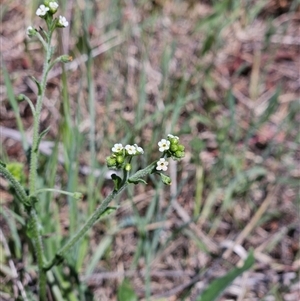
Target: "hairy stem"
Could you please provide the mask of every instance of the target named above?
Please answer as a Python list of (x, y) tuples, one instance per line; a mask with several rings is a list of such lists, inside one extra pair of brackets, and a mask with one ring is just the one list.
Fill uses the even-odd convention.
[(56, 253), (55, 257), (48, 263), (44, 267), (45, 272), (50, 269), (55, 265), (59, 264), (63, 259), (64, 255), (77, 243), (94, 224), (98, 220), (101, 215), (107, 208), (112, 200), (126, 188), (130, 180), (136, 180), (149, 174), (152, 173), (157, 161), (155, 161), (145, 168), (137, 172), (124, 183), (122, 184), (120, 188), (116, 190), (116, 189), (111, 192), (103, 201), (100, 205), (95, 211), (88, 219), (78, 232), (59, 250)]
[[(38, 96), (35, 110), (34, 114), (32, 147), (31, 152), (30, 161), (29, 184), (29, 195), (34, 195), (36, 191), (37, 165), (38, 159), (39, 128), (41, 111), (42, 110), (43, 100), (46, 88), (47, 77), (49, 70), (49, 66), (51, 58), (52, 53), (51, 44), (51, 37), (52, 33), (50, 32), (47, 38), (46, 56), (45, 58), (42, 77), (41, 81), (38, 85)], [(31, 227), (33, 238), (34, 246), (37, 258), (39, 274), (39, 300), (42, 301), (46, 300), (46, 273), (43, 268), (44, 262), (44, 258), (42, 238), (39, 229), (39, 221), (33, 201), (31, 203), (30, 216), (29, 220)]]
[(36, 187), (37, 166), (38, 152), (38, 141), (40, 118), (42, 107), (46, 86), (47, 77), (49, 70), (49, 65), (51, 57), (52, 52), (51, 47), (51, 36), (49, 36), (48, 41), (46, 52), (46, 57), (44, 63), (42, 79), (41, 80), (39, 90), (34, 117), (33, 128), (33, 138), (31, 152), (30, 163), (29, 186), (29, 194), (32, 195), (34, 194)]

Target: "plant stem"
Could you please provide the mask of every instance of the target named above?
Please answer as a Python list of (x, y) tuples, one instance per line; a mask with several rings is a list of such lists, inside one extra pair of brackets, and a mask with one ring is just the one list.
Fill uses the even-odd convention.
[[(46, 57), (44, 62), (42, 78), (40, 83), (37, 84), (39, 89), (35, 112), (34, 111), (33, 133), (33, 137), (32, 144), (30, 161), (29, 184), (29, 195), (34, 195), (36, 191), (37, 166), (38, 156), (39, 132), (40, 117), (42, 108), (43, 100), (45, 92), (48, 72), (52, 53), (51, 44), (51, 38), (52, 32), (49, 32), (47, 38)], [(31, 203), (30, 216), (29, 220), (32, 230), (34, 246), (37, 258), (39, 274), (39, 301), (46, 301), (46, 273), (43, 268), (44, 263), (44, 259), (42, 239), (39, 229), (39, 221), (33, 201)]]
[[(111, 201), (127, 187), (129, 181), (125, 181), (118, 190), (113, 190), (103, 201), (100, 205), (95, 211), (88, 219), (78, 232), (59, 250), (56, 253), (55, 257), (49, 262), (44, 266), (44, 271), (50, 270), (53, 266), (60, 263), (63, 259), (63, 257), (84, 235), (95, 223), (101, 215), (107, 208)], [(136, 180), (149, 174), (152, 173), (154, 167), (157, 161), (155, 161), (145, 168), (135, 173), (129, 180)]]
[(43, 73), (40, 85), (39, 94), (37, 99), (36, 108), (34, 116), (33, 131), (33, 136), (31, 152), (30, 163), (29, 186), (29, 194), (32, 195), (34, 194), (36, 187), (37, 166), (38, 150), (38, 141), (40, 118), (43, 101), (44, 96), (46, 87), (47, 76), (49, 71), (49, 65), (51, 57), (52, 52), (51, 47), (51, 34), (49, 34), (47, 47), (46, 50), (46, 57), (44, 62)]
[(28, 222), (31, 228), (33, 237), (32, 239), (34, 243), (35, 250), (37, 258), (38, 265), (39, 271), (39, 301), (46, 301), (46, 286), (47, 282), (46, 273), (43, 268), (44, 262), (44, 256), (42, 240), (39, 229), (39, 221), (34, 207), (32, 207), (30, 211), (30, 215), (29, 220)]

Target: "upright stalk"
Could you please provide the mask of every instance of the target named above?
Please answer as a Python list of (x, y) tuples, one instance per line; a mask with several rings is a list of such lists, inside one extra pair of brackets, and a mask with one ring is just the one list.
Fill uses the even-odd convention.
[(45, 91), (46, 87), (47, 77), (49, 70), (49, 65), (51, 57), (52, 52), (51, 45), (51, 32), (47, 37), (47, 45), (45, 48), (46, 53), (46, 57), (44, 62), (42, 78), (40, 83), (38, 83), (38, 96), (36, 105), (36, 109), (34, 114), (33, 129), (33, 136), (31, 152), (30, 161), (29, 186), (29, 194), (32, 195), (35, 193), (36, 185), (37, 168), (38, 150), (39, 130), (40, 118)]
[[(33, 136), (31, 152), (30, 161), (29, 184), (29, 195), (34, 195), (36, 191), (37, 166), (38, 158), (39, 129), (40, 122), (40, 118), (45, 91), (46, 87), (47, 77), (49, 70), (49, 66), (51, 58), (52, 51), (51, 44), (51, 31), (47, 36), (47, 45), (48, 46), (44, 47), (46, 52), (46, 57), (44, 62), (42, 78), (40, 83), (38, 83), (38, 95), (35, 112), (34, 111), (33, 132)], [(38, 267), (39, 273), (39, 301), (46, 301), (46, 273), (43, 268), (44, 262), (44, 256), (42, 239), (39, 228), (39, 221), (34, 202), (32, 200), (31, 205), (29, 223), (33, 237), (34, 246), (37, 258)]]

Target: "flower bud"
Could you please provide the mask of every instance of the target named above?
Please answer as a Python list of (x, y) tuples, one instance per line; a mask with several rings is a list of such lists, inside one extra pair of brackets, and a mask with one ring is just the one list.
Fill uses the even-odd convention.
[(125, 165), (125, 169), (126, 171), (130, 171), (131, 169), (131, 165), (132, 164), (128, 163)]
[(106, 163), (108, 167), (115, 167), (116, 165), (116, 159), (117, 158), (113, 157), (110, 156), (106, 158)]
[(35, 29), (31, 26), (29, 26), (26, 31), (26, 33), (30, 38), (36, 35), (37, 33)]
[(180, 144), (178, 146), (178, 150), (183, 152), (185, 149), (184, 145)]
[(64, 63), (67, 63), (73, 60), (72, 56), (67, 55), (63, 55), (60, 57), (60, 61)]
[(186, 154), (182, 151), (178, 151), (180, 150), (176, 151), (175, 156), (175, 157), (179, 159), (184, 157), (185, 155)]
[(122, 155), (118, 155), (116, 158), (116, 160), (118, 164), (122, 164), (124, 161), (124, 157)]
[(48, 4), (44, 4), (49, 7), (49, 11), (51, 14), (55, 14), (56, 13), (59, 6), (57, 2), (53, 1), (49, 1), (49, 2)]
[(176, 152), (178, 150), (178, 146), (174, 144), (171, 144), (170, 149), (172, 152)]
[(175, 138), (171, 138), (169, 139), (171, 144), (176, 145), (179, 143), (179, 139)]

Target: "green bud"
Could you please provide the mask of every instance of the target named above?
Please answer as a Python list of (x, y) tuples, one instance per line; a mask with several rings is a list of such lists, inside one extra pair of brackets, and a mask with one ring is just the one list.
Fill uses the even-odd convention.
[(114, 157), (110, 156), (106, 158), (106, 162), (108, 167), (115, 167), (116, 165), (116, 158)]
[(174, 144), (171, 144), (170, 149), (172, 152), (176, 152), (178, 150), (178, 146)]
[(178, 150), (183, 152), (185, 149), (184, 145), (180, 144), (178, 146)]
[(126, 171), (130, 171), (131, 169), (131, 165), (132, 164), (128, 163), (125, 165), (125, 169)]
[(116, 160), (118, 164), (122, 164), (124, 161), (124, 157), (122, 155), (118, 155), (116, 158)]
[(180, 158), (179, 159), (184, 157), (185, 156), (185, 152), (181, 151), (177, 150), (179, 151), (176, 151), (175, 156), (176, 158)]
[(177, 145), (179, 143), (179, 139), (175, 138), (171, 138), (170, 141), (171, 144)]
[(26, 32), (29, 38), (30, 37), (31, 38), (32, 37), (36, 35), (37, 35), (37, 31), (31, 26), (29, 26), (26, 31)]
[(64, 63), (67, 63), (72, 61), (73, 60), (72, 56), (67, 55), (63, 55), (60, 57), (60, 61)]

